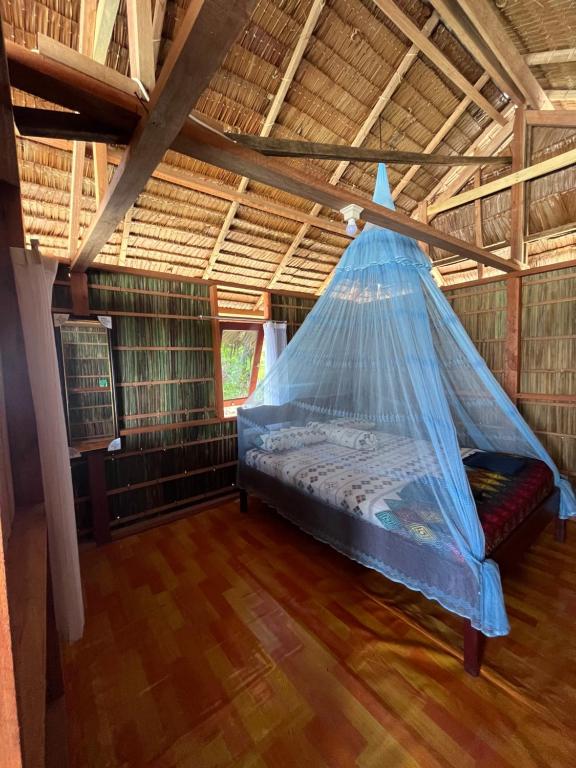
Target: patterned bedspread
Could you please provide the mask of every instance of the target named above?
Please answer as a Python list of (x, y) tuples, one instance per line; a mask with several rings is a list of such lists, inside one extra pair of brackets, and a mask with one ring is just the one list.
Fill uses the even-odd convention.
[(326, 442), (278, 453), (269, 453), (256, 448), (247, 452), (245, 462), (248, 466), (270, 475), (322, 501), (377, 524), (381, 524), (377, 514), (391, 510), (390, 503), (401, 501), (400, 494), (407, 484), (425, 476), (434, 475), (437, 471), (436, 459), (428, 444), (406, 437), (377, 433), (378, 449), (368, 453)]
[[(441, 513), (432, 504), (424, 505), (416, 487), (421, 479), (438, 476), (438, 465), (428, 443), (378, 432), (378, 449), (369, 453), (325, 442), (279, 453), (269, 453), (256, 448), (246, 452), (245, 463), (250, 467), (267, 474), (329, 505), (400, 535), (439, 548), (447, 537)], [(554, 479), (550, 470), (542, 461), (496, 453), (485, 453), (461, 449), (462, 456), (485, 534), (487, 554), (499, 545), (554, 488)]]

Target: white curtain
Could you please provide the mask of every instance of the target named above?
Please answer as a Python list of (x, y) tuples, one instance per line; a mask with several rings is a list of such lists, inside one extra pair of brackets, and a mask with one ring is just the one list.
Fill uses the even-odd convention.
[(12, 249), (13, 262), (38, 434), (48, 532), (48, 541), (57, 626), (62, 640), (71, 644), (82, 636), (84, 625), (84, 615), (73, 492), (69, 459), (68, 442), (51, 311), (52, 288), (57, 268), (57, 262), (43, 258), (36, 252)]
[[(286, 322), (279, 322), (269, 321), (264, 323), (263, 327), (264, 331), (265, 376), (267, 376), (286, 347), (287, 341)], [(275, 405), (279, 405), (284, 401), (283, 398), (282, 388), (278, 382), (269, 381), (266, 387), (266, 400), (268, 404)]]

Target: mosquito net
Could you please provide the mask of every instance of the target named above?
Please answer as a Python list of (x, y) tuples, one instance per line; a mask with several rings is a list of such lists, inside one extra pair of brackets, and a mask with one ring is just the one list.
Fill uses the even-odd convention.
[[(508, 626), (498, 566), (486, 556), (485, 538), (465, 464), (467, 457), (488, 451), (543, 460), (548, 465), (561, 492), (560, 516), (568, 517), (576, 514), (576, 500), (571, 488), (488, 369), (430, 274), (430, 261), (413, 239), (368, 224), (343, 254), (332, 281), (273, 368), (238, 414), (240, 484), (249, 488), (255, 476), (271, 477), (321, 506), (323, 518), (310, 518), (303, 524), (295, 505), (278, 505), (281, 512), (349, 556), (434, 599), (452, 611), (468, 619), (489, 637), (508, 633)], [(384, 165), (379, 167), (374, 201), (393, 208)], [(495, 482), (497, 473), (487, 473), (486, 482)]]

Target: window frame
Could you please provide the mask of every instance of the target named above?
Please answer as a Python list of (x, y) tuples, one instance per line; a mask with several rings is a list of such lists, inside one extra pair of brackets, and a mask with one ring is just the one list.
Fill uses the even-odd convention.
[(220, 353), (222, 348), (223, 332), (227, 330), (254, 331), (257, 333), (249, 385), (249, 389), (248, 394), (244, 397), (230, 399), (228, 400), (224, 399), (224, 386), (221, 355), (219, 355), (220, 359), (222, 396), (222, 401), (223, 413), (227, 407), (243, 405), (256, 388), (261, 358), (264, 339), (264, 329), (262, 323), (219, 320), (219, 337)]

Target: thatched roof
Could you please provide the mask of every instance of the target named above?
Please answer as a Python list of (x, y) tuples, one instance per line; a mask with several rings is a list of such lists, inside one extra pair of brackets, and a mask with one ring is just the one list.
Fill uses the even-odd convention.
[[(126, 228), (121, 226), (103, 250), (98, 261), (202, 278), (216, 246), (220, 250), (210, 279), (239, 283), (255, 288), (275, 287), (312, 293), (320, 291), (350, 238), (321, 226), (302, 229), (301, 222), (240, 204), (228, 228), (224, 227), (232, 202), (153, 177), (137, 200)], [(409, 50), (411, 43), (370, 0), (326, 0), (271, 133), (273, 137), (351, 144)], [(230, 52), (198, 104), (198, 110), (240, 132), (260, 133), (310, 9), (313, 0), (259, 0), (245, 31)], [(422, 54), (418, 53), (362, 145), (422, 152), (462, 102), (464, 94)], [(65, 141), (56, 146), (20, 138), (19, 147), (27, 235), (39, 238), (43, 252), (58, 258), (67, 258), (71, 152)], [(576, 5), (569, 0), (510, 0), (500, 3), (502, 19), (522, 54), (572, 46), (576, 29)], [(77, 50), (80, 0), (0, 0), (6, 38), (33, 49), (39, 32)], [(530, 183), (530, 233), (574, 221), (574, 168)], [(472, 84), (483, 76), (482, 68), (442, 22), (431, 23), (432, 6), (420, 0), (397, 0), (398, 7), (421, 29), (428, 21), (431, 40)], [(491, 118), (471, 102), (435, 150), (440, 153), (464, 153), (491, 123)], [(429, 165), (414, 172), (397, 196), (397, 208), (409, 214), (432, 192), (449, 168)], [(509, 190), (484, 201), (484, 244), (507, 241), (509, 225)], [(241, 177), (168, 151), (165, 163), (235, 191)], [(106, 64), (127, 75), (129, 71), (126, 9), (121, 1)], [(576, 88), (576, 62), (535, 67), (534, 72), (543, 88)], [(533, 158), (570, 148), (575, 142), (574, 130), (539, 129), (533, 145)], [(347, 166), (338, 184), (371, 196), (376, 169), (373, 164), (352, 163)], [(471, 205), (439, 215), (433, 224), (465, 239), (473, 240)], [(160, 69), (188, 1), (168, 0), (158, 61)], [(313, 203), (258, 183), (249, 183), (247, 191), (309, 214)], [(92, 163), (89, 151), (85, 163), (80, 237), (96, 209)], [(536, 262), (552, 250), (562, 258), (573, 256), (573, 237), (530, 245), (530, 259)], [(500, 111), (510, 101), (488, 77), (480, 92)], [(327, 181), (339, 165), (335, 161), (316, 161), (311, 171)], [(393, 189), (400, 183), (410, 167), (394, 165), (388, 170)], [(14, 104), (37, 105), (39, 101), (15, 90)], [(234, 294), (238, 307), (250, 307), (257, 298)], [(333, 211), (321, 210), (319, 220), (340, 222)], [(458, 279), (470, 276), (457, 264)]]

